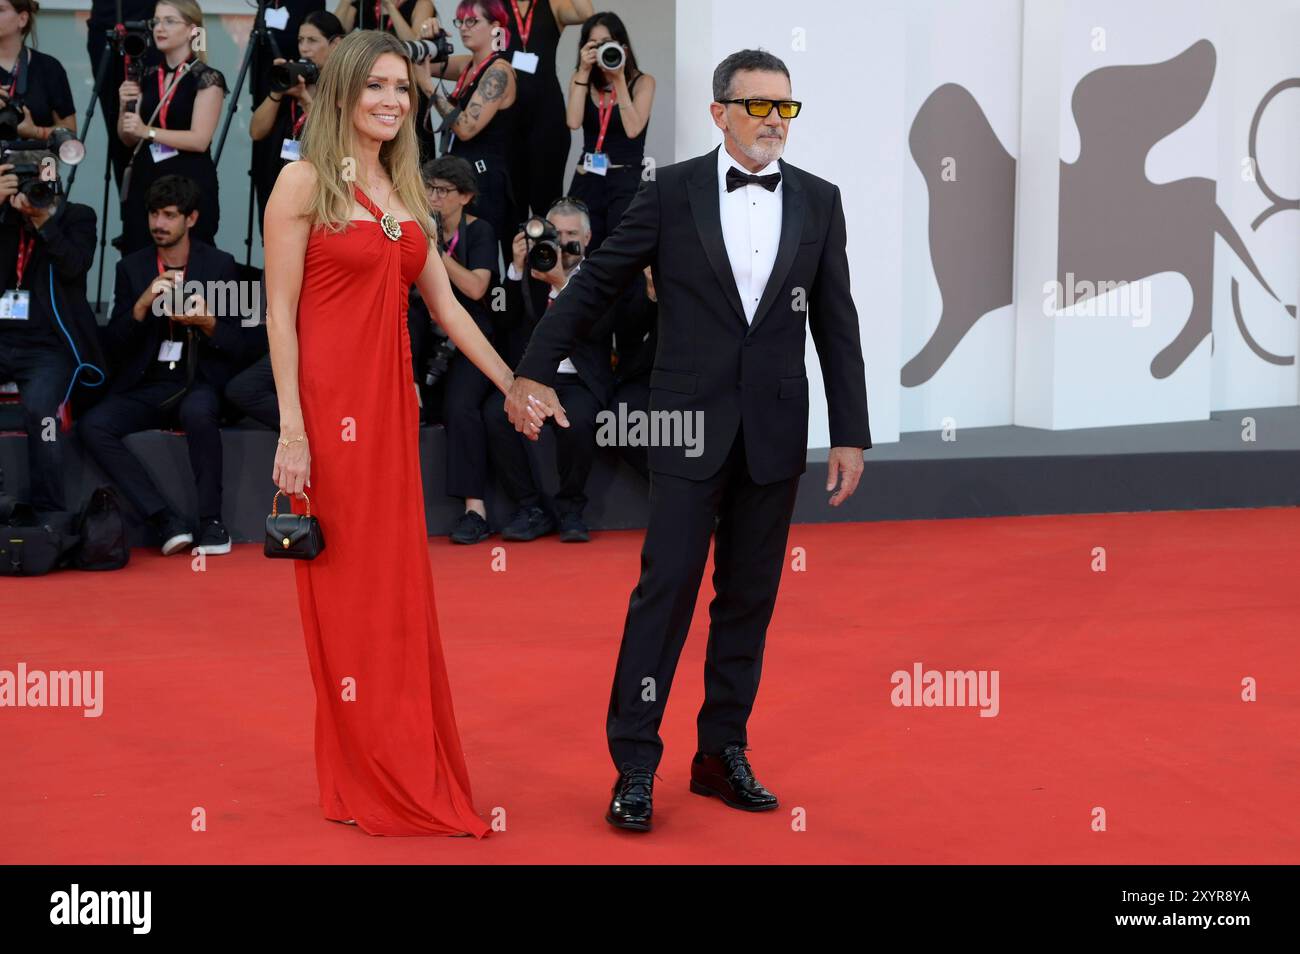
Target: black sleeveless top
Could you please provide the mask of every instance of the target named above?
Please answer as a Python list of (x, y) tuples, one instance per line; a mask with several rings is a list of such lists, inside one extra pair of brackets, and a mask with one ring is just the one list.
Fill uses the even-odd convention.
[(515, 70), (520, 104), (529, 107), (540, 99), (544, 105), (553, 108), (553, 101), (558, 103), (563, 113), (563, 97), (556, 70), (556, 54), (561, 34), (549, 0), (533, 0), (529, 12), (523, 14), (523, 20), (527, 24), (531, 12), (531, 22), (528, 41), (524, 44), (510, 0), (501, 0), (507, 9), (510, 31), (510, 41), (505, 53), (510, 56), (520, 50), (537, 54), (539, 58), (537, 69), (532, 75), (522, 70)]
[[(620, 107), (616, 104), (607, 128), (602, 151), (608, 155), (610, 163), (617, 165), (642, 165), (648, 123), (635, 138), (628, 138), (622, 123)], [(599, 111), (590, 94), (585, 97), (583, 125), (583, 153), (595, 152), (600, 129)], [(644, 74), (638, 73), (629, 85), (629, 94), (634, 93), (635, 85)]]
[[(470, 140), (455, 139), (447, 152), (470, 160), (494, 158), (505, 161), (508, 157), (514, 136), (518, 102), (510, 107), (498, 109), (491, 120)], [(448, 96), (454, 106), (463, 107), (468, 104), (491, 67), (487, 64), (500, 59), (510, 62), (504, 54), (497, 52), (488, 59), (476, 78), (464, 88), (458, 96)]]

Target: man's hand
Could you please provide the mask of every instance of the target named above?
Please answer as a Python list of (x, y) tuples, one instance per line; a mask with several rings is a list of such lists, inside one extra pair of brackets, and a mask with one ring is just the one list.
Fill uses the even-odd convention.
[(533, 277), (547, 284), (557, 290), (562, 290), (568, 280), (563, 264), (562, 259), (558, 258), (555, 265), (549, 272), (543, 272), (536, 269), (530, 270)]
[[(831, 506), (838, 506), (856, 491), (864, 467), (863, 458), (864, 448), (848, 447), (832, 447), (830, 451), (828, 461), (828, 477), (826, 491), (835, 491), (829, 502)], [(840, 489), (835, 490), (838, 481)]]
[(569, 424), (566, 413), (553, 389), (536, 381), (521, 377), (516, 377), (505, 401), (505, 410), (510, 421), (520, 433), (532, 440), (537, 440), (546, 417), (553, 417), (558, 425), (568, 428)]
[(512, 242), (512, 263), (516, 273), (522, 275), (525, 267), (525, 262), (527, 247), (526, 239), (524, 232), (520, 231), (515, 236)]
[(183, 314), (174, 316), (174, 320), (179, 324), (190, 325), (197, 327), (210, 337), (214, 333), (216, 325), (216, 318), (207, 312), (206, 303), (201, 295), (194, 294), (185, 302)]
[(9, 163), (0, 163), (0, 201), (6, 201), (18, 192), (18, 176), (12, 172), (13, 164)]

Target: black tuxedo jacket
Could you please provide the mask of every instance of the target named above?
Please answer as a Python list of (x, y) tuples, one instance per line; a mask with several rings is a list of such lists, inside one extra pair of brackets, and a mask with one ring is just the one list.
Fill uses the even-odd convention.
[(690, 458), (683, 447), (648, 446), (650, 470), (695, 480), (707, 479), (721, 468), (742, 422), (749, 473), (755, 483), (767, 484), (805, 472), (808, 422), (808, 380), (804, 361), (806, 330), (810, 326), (824, 376), (832, 446), (870, 447), (864, 368), (856, 310), (850, 294), (845, 221), (838, 187), (783, 161), (782, 229), (775, 264), (752, 323), (747, 325), (721, 233), (716, 151), (659, 169), (656, 179), (644, 182), (615, 230), (587, 260), (537, 325), (516, 374), (551, 385), (556, 364), (647, 264), (651, 265), (658, 298), (658, 342), (650, 380), (650, 411), (702, 411), (704, 441), (701, 455)]
[[(603, 407), (607, 404), (614, 386), (614, 375), (610, 360), (613, 346), (612, 335), (614, 324), (614, 313), (608, 310), (574, 341), (570, 352), (562, 357), (568, 357), (576, 368), (581, 380), (592, 392)], [(516, 316), (519, 324), (526, 325), (528, 320), (523, 301), (523, 282), (507, 278), (504, 284), (506, 290), (507, 310)], [(550, 286), (539, 280), (529, 278), (534, 314), (539, 322), (553, 306), (548, 306)]]
[[(132, 388), (141, 382), (151, 362), (156, 360), (161, 343), (167, 336), (168, 319), (149, 312), (143, 321), (136, 322), (131, 314), (135, 302), (158, 276), (156, 249), (151, 245), (123, 258), (117, 265), (113, 311), (105, 333), (113, 368), (110, 392), (117, 393)], [(216, 326), (212, 337), (194, 328), (194, 339), (198, 344), (196, 380), (206, 381), (220, 393), (229, 379), (243, 367), (248, 349), (246, 337), (241, 331), (241, 316), (234, 310), (241, 297), (237, 294), (228, 298), (230, 314), (216, 313)], [(184, 282), (239, 281), (241, 274), (233, 256), (191, 236), (191, 251), (184, 274)], [(208, 308), (217, 307), (218, 303), (208, 299)], [(185, 330), (179, 325), (177, 330), (183, 335)]]

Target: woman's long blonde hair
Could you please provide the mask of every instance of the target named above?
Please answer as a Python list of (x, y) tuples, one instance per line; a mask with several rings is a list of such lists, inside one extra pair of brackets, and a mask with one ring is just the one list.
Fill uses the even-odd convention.
[(419, 149), (415, 129), (417, 88), (413, 66), (399, 39), (385, 31), (365, 30), (351, 32), (340, 41), (322, 68), (302, 137), (301, 153), (316, 169), (316, 185), (307, 213), (313, 226), (322, 225), (333, 232), (345, 228), (354, 204), (353, 187), (358, 166), (354, 157), (359, 152), (352, 115), (376, 60), (385, 53), (399, 56), (406, 65), (412, 104), (394, 138), (380, 144), (379, 160), (393, 182), (394, 192), (427, 238), (431, 232), (431, 213), (419, 166)]
[[(202, 10), (196, 0), (157, 0), (154, 7), (163, 4), (173, 7), (190, 26), (204, 28), (204, 23)], [(190, 46), (200, 62), (207, 63), (205, 50), (195, 50), (191, 38)]]

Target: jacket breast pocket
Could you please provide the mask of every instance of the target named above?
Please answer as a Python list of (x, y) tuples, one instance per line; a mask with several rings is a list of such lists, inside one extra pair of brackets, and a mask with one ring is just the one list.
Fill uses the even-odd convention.
[(671, 391), (683, 394), (695, 394), (698, 375), (692, 372), (680, 372), (656, 368), (652, 369), (649, 385), (651, 389), (659, 389)]
[(806, 376), (780, 378), (778, 394), (779, 399), (786, 399), (795, 398), (808, 393), (808, 379)]

